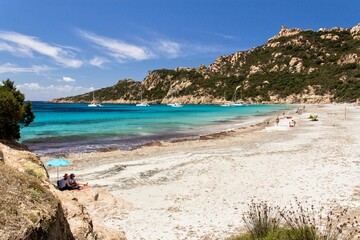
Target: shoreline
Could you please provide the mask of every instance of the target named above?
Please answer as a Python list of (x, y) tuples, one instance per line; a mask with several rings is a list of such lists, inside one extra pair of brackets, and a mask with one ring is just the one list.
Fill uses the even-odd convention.
[[(77, 164), (78, 159), (87, 158), (98, 155), (103, 158), (109, 158), (120, 155), (125, 156), (131, 155), (132, 152), (138, 152), (151, 150), (152, 148), (159, 147), (163, 148), (164, 147), (175, 146), (178, 144), (191, 144), (191, 142), (205, 142), (213, 140), (226, 138), (231, 137), (235, 137), (240, 134), (247, 133), (255, 131), (260, 130), (271, 124), (275, 124), (275, 117), (270, 117), (270, 113), (269, 115), (265, 115), (262, 117), (268, 117), (258, 122), (243, 126), (238, 128), (230, 129), (208, 134), (200, 135), (192, 137), (188, 137), (178, 138), (166, 140), (154, 140), (138, 146), (128, 149), (123, 149), (115, 148), (111, 147), (87, 152), (75, 152), (60, 154), (39, 156), (42, 162), (46, 162), (53, 158), (58, 158), (56, 157), (72, 159), (75, 161), (71, 164), (73, 165), (63, 167), (64, 170), (70, 169), (74, 169), (74, 166), (80, 165), (81, 167), (84, 163)], [(284, 114), (289, 114), (291, 110)], [(49, 173), (53, 170), (48, 169)], [(87, 163), (91, 163), (90, 159)]]
[[(40, 158), (47, 159), (59, 157), (67, 157), (73, 154), (87, 154), (116, 151), (131, 151), (147, 147), (160, 145), (164, 143), (173, 143), (190, 141), (214, 139), (218, 137), (224, 137), (230, 133), (245, 129), (252, 128), (255, 126), (262, 125), (265, 127), (266, 125), (274, 122), (276, 111), (271, 113), (267, 113), (263, 115), (256, 115), (249, 117), (240, 117), (225, 121), (226, 124), (222, 124), (218, 125), (216, 124), (208, 125), (205, 127), (197, 127), (193, 135), (190, 134), (191, 130), (187, 130), (177, 133), (178, 137), (169, 137), (158, 140), (151, 140), (142, 144), (139, 144), (129, 148), (124, 149), (117, 147), (110, 146), (86, 151), (79, 151), (63, 153), (53, 154), (55, 153), (42, 155), (35, 152)], [(283, 112), (285, 114), (291, 114), (298, 105), (294, 105), (294, 107), (287, 109), (279, 110), (279, 112)], [(228, 127), (231, 125), (241, 125), (234, 127)], [(215, 126), (216, 130), (210, 129), (210, 128)], [(200, 133), (204, 130), (204, 134)]]
[[(110, 128), (105, 125), (104, 132), (94, 129), (95, 133), (83, 134), (90, 130), (92, 125), (90, 124), (89, 128), (80, 127), (81, 130), (73, 132), (68, 131), (81, 122), (76, 120), (72, 121), (67, 120), (70, 125), (51, 136), (47, 136), (45, 131), (43, 136), (41, 129), (33, 128), (35, 129), (28, 128), (28, 137), (23, 138), (24, 143), (28, 146), (31, 151), (40, 156), (65, 155), (69, 153), (75, 153), (99, 151), (106, 151), (106, 149), (116, 149), (129, 150), (146, 145), (153, 141), (172, 141), (184, 139), (195, 139), (201, 136), (232, 130), (243, 126), (247, 126), (260, 121), (268, 116), (274, 115), (274, 112), (287, 111), (292, 108), (296, 108), (297, 105), (278, 106), (261, 106), (253, 105), (248, 107), (234, 108), (226, 108), (218, 106), (218, 108), (209, 108), (204, 111), (200, 106), (200, 114), (195, 113), (198, 108), (192, 108), (184, 109), (185, 113), (189, 111), (189, 116), (182, 117), (170, 108), (162, 106), (159, 110), (155, 109), (146, 112), (146, 115), (140, 114), (140, 121), (132, 123), (128, 122), (127, 117), (116, 116), (122, 121), (115, 120), (109, 124)], [(170, 116), (164, 126), (160, 125), (163, 121), (161, 117), (157, 117), (156, 112), (161, 110)], [(100, 115), (101, 111), (94, 111), (94, 119), (103, 118), (103, 114)], [(48, 132), (57, 131), (55, 127), (50, 123)], [(79, 115), (84, 111), (87, 115), (93, 112), (87, 113), (87, 108), (83, 109), (79, 108)], [(116, 125), (121, 131), (117, 134), (117, 130), (109, 131)], [(44, 117), (39, 120), (39, 124), (45, 124)], [(130, 132), (121, 132), (128, 128), (134, 130)], [(154, 124), (154, 132), (148, 128)], [(106, 110), (105, 108), (105, 112), (110, 111), (111, 115), (114, 109)], [(43, 108), (43, 105), (38, 105), (39, 111)], [(141, 119), (144, 117), (147, 119), (143, 124)], [(131, 112), (140, 110), (134, 108)], [(206, 118), (207, 110), (210, 115)], [(33, 135), (32, 131), (33, 131), (39, 135)], [(180, 120), (175, 120), (178, 115)], [(156, 117), (153, 122), (152, 117)]]
[[(115, 196), (133, 204), (134, 208), (122, 219), (114, 219), (109, 226), (118, 229), (123, 229), (128, 239), (178, 239), (225, 238), (237, 233), (243, 224), (241, 218), (251, 200), (264, 201), (281, 206), (286, 206), (296, 197), (302, 202), (306, 202), (316, 207), (343, 206), (351, 207), (356, 214), (360, 214), (360, 178), (358, 157), (360, 153), (360, 136), (352, 134), (360, 130), (356, 123), (360, 118), (360, 108), (351, 107), (345, 121), (343, 105), (306, 105), (305, 112), (301, 115), (292, 115), (297, 123), (295, 127), (288, 127), (289, 120), (282, 116), (277, 127), (273, 118), (269, 118), (269, 126), (266, 121), (247, 128), (241, 128), (230, 132), (214, 134), (190, 141), (158, 142), (129, 151), (94, 152), (67, 155), (72, 165), (59, 169), (63, 173), (75, 172), (79, 181), (88, 182), (93, 188), (106, 187)], [(309, 114), (317, 114), (320, 119), (315, 122), (309, 121)], [(56, 175), (56, 169), (48, 169), (52, 180)]]

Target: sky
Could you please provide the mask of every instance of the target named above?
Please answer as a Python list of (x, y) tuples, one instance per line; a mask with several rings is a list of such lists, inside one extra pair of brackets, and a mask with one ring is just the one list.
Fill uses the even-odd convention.
[(227, 55), (240, 51), (244, 51), (265, 44), (267, 40), (278, 33), (282, 25), (291, 28), (312, 29), (340, 27), (350, 28), (360, 23), (360, 0), (246, 0), (64, 0), (0, 0), (0, 82), (10, 79), (25, 95), (27, 100), (37, 101), (76, 95), (111, 86), (119, 80), (131, 78), (137, 81), (143, 81), (149, 71), (163, 68), (172, 69), (179, 67), (197, 67), (211, 64), (218, 56)]

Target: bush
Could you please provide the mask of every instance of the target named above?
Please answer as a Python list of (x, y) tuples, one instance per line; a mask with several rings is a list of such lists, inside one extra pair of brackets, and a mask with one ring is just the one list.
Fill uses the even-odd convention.
[(356, 217), (350, 217), (346, 208), (338, 210), (336, 215), (334, 210), (327, 212), (322, 208), (318, 211), (312, 206), (309, 208), (304, 208), (296, 198), (294, 207), (291, 203), (289, 208), (271, 207), (266, 202), (256, 203), (252, 201), (247, 212), (242, 217), (245, 223), (245, 233), (230, 238), (227, 240), (336, 240), (340, 239), (345, 240), (360, 238), (360, 225)]
[(252, 239), (256, 239), (258, 238), (265, 237), (268, 233), (276, 231), (279, 227), (279, 215), (278, 217), (279, 212), (274, 208), (268, 205), (266, 202), (256, 203), (252, 201), (249, 207), (249, 211), (244, 214), (242, 219), (245, 223), (245, 226)]

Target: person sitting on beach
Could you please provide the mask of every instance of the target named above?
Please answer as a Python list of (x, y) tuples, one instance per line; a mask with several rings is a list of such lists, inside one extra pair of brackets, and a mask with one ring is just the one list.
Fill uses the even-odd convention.
[(68, 188), (70, 189), (68, 190), (79, 189), (80, 189), (80, 185), (76, 182), (74, 178), (75, 178), (75, 175), (72, 173), (71, 173), (69, 178), (67, 179), (67, 183), (66, 183)]
[(62, 191), (66, 190), (67, 188), (67, 184), (68, 174), (66, 173), (63, 177), (63, 179), (57, 181), (57, 185), (59, 190)]
[(69, 190), (79, 190), (84, 189), (89, 187), (88, 184), (89, 183), (83, 184), (81, 184), (75, 181), (75, 176), (72, 172), (66, 183), (67, 186), (65, 187)]

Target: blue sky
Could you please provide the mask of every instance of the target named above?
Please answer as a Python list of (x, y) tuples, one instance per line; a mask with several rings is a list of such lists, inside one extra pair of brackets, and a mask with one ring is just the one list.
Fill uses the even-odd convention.
[(285, 25), (290, 28), (313, 29), (338, 27), (351, 28), (360, 22), (360, 0), (352, 0), (333, 1), (327, 0), (214, 0), (35, 0), (0, 0), (0, 82), (10, 78), (26, 96), (27, 100), (50, 100), (54, 98), (74, 95), (113, 85), (120, 79), (131, 78), (141, 82), (149, 71), (162, 68), (172, 69), (178, 67), (197, 67), (201, 64), (209, 65), (219, 56), (246, 50), (263, 44), (280, 31), (281, 25)]

